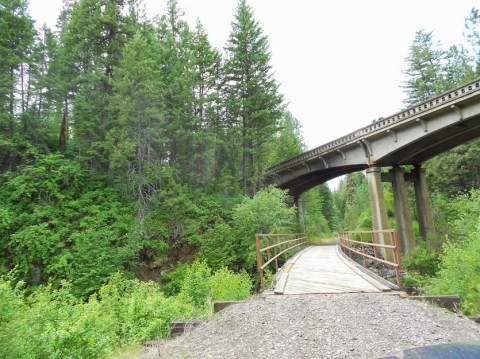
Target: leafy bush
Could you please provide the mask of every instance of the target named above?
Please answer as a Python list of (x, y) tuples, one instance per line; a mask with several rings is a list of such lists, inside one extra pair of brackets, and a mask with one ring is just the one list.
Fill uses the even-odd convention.
[(409, 271), (415, 271), (421, 275), (434, 276), (438, 269), (438, 264), (439, 262), (438, 255), (435, 251), (427, 250), (426, 245), (422, 242), (418, 242), (416, 247), (409, 253), (404, 255), (402, 258), (402, 264), (405, 269)]
[(49, 283), (58, 288), (64, 279), (74, 284), (74, 293), (79, 297), (85, 299), (107, 282), (109, 277), (118, 271), (129, 273), (125, 268), (133, 266), (140, 250), (146, 245), (144, 241), (140, 242), (133, 234), (135, 226), (135, 209), (133, 204), (124, 198), (118, 190), (107, 185), (101, 175), (86, 171), (76, 162), (57, 152), (39, 157), (16, 172), (10, 172), (1, 176), (2, 186), (0, 193), (0, 249), (4, 254), (0, 265), (9, 269), (15, 268), (14, 281), (23, 281), (31, 286)]
[(470, 296), (475, 297), (475, 285), (471, 284), (474, 279), (480, 272), (480, 226), (477, 230), (464, 240), (453, 243), (449, 241), (444, 244), (440, 264), (440, 268), (436, 277), (431, 280), (425, 288), (427, 294), (456, 294), (460, 296), (464, 305), (468, 308), (469, 292), (469, 286), (474, 286), (470, 290)]
[(480, 315), (480, 274), (476, 274), (471, 277), (467, 290), (467, 293), (464, 299), (463, 305), (463, 309), (466, 315)]
[(271, 186), (261, 190), (252, 198), (245, 198), (243, 202), (234, 208), (232, 218), (233, 218), (232, 225), (236, 239), (235, 243), (236, 265), (237, 270), (245, 269), (250, 273), (254, 273), (256, 268), (256, 251), (254, 238), (256, 233), (292, 233), (296, 227), (295, 208), (287, 205), (287, 192)]
[(169, 325), (172, 320), (182, 320), (190, 317), (200, 311), (178, 297), (166, 298), (160, 290), (159, 286), (153, 283), (142, 283), (135, 280), (127, 280), (116, 274), (107, 284), (101, 287), (98, 296), (92, 296), (87, 303), (72, 295), (70, 285), (65, 283), (62, 288), (54, 289), (50, 286), (39, 287), (32, 296), (27, 296), (17, 287), (12, 288), (9, 282), (0, 278), (0, 357), (5, 358), (96, 358), (111, 353), (120, 346), (130, 346), (155, 338), (165, 338), (169, 333)]
[(172, 296), (176, 295), (180, 293), (185, 276), (189, 266), (187, 263), (179, 263), (177, 268), (173, 270), (162, 275), (162, 280), (165, 282), (163, 286), (163, 290), (166, 296)]
[(252, 281), (245, 271), (236, 274), (226, 268), (221, 268), (211, 277), (212, 291), (212, 297), (213, 301), (240, 300), (249, 298), (252, 286)]
[(211, 274), (211, 269), (207, 266), (205, 262), (195, 261), (186, 271), (183, 281), (180, 294), (184, 296), (191, 302), (197, 306), (203, 307), (211, 303), (212, 297), (212, 292), (213, 288), (210, 280)]
[(425, 275), (420, 274), (414, 271), (406, 271), (406, 275), (403, 279), (403, 286), (411, 288), (414, 288), (415, 291), (419, 293), (423, 293), (423, 287), (428, 283), (431, 278)]
[(242, 272), (237, 275), (225, 267), (220, 269), (213, 274), (205, 262), (195, 261), (186, 271), (181, 290), (180, 295), (184, 297), (190, 302), (194, 303), (197, 307), (204, 308), (208, 313), (211, 309), (211, 303), (214, 301), (237, 300), (249, 298), (252, 285), (252, 281), (246, 272)]
[(236, 253), (237, 244), (236, 246), (237, 239), (231, 226), (227, 223), (220, 221), (206, 231), (206, 232), (202, 237), (198, 254), (198, 258), (205, 261), (212, 269), (218, 269), (224, 267), (233, 267), (238, 260), (240, 254)]

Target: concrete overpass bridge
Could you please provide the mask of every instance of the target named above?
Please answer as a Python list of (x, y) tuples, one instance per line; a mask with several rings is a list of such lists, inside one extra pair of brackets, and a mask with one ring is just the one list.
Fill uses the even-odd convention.
[[(476, 80), (387, 117), (333, 141), (318, 147), (271, 167), (267, 171), (267, 183), (289, 190), (290, 194), (295, 197), (297, 205), (301, 208), (300, 195), (307, 190), (336, 177), (357, 171), (366, 170), (369, 186), (373, 226), (375, 230), (388, 229), (388, 223), (382, 182), (392, 182), (393, 188), (396, 217), (402, 252), (408, 252), (415, 244), (412, 223), (412, 218), (407, 201), (406, 181), (414, 182), (420, 233), (424, 238), (435, 231), (424, 171), (420, 166), (424, 161), (450, 149), (480, 136), (480, 78)], [(415, 169), (408, 173), (401, 167), (407, 165), (413, 165)], [(382, 171), (382, 167), (391, 167), (389, 172)]]

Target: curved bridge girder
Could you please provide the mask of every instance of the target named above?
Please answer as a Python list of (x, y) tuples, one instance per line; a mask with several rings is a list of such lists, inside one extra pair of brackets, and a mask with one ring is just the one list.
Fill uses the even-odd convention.
[(267, 169), (267, 182), (289, 190), (292, 195), (298, 195), (313, 187), (339, 176), (377, 166), (417, 165), (445, 151), (476, 138), (480, 137), (480, 78), (470, 83), (407, 109), (375, 123), (360, 129), (350, 134)]

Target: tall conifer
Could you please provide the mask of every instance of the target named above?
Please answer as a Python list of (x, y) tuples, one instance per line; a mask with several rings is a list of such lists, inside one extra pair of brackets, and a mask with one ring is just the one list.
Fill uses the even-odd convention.
[(271, 70), (268, 40), (258, 22), (254, 18), (252, 9), (247, 5), (246, 0), (240, 0), (235, 15), (226, 49), (227, 57), (225, 69), (227, 90), (227, 109), (229, 118), (233, 126), (238, 129), (238, 134), (241, 140), (241, 148), (240, 152), (242, 185), (245, 193), (252, 195), (260, 188), (261, 182), (267, 159), (268, 141), (277, 130), (279, 120), (282, 114), (282, 103), (283, 99), (279, 92)]

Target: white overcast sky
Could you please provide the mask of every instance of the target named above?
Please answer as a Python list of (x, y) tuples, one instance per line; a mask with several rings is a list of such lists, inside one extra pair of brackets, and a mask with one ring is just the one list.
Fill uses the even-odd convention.
[[(281, 85), (280, 89), (289, 105), (289, 109), (302, 125), (305, 142), (310, 149), (340, 137), (368, 124), (378, 117), (386, 117), (402, 109), (404, 95), (400, 86), (404, 79), (401, 71), (405, 69), (404, 60), (417, 30), (423, 28), (434, 33), (445, 47), (463, 41), (464, 21), (473, 7), (480, 7), (480, 2), (472, 0), (332, 0), (328, 1), (312, 0), (248, 0), (256, 17), (268, 38), (272, 55), (271, 63), (277, 80)], [(197, 18), (203, 23), (214, 46), (223, 50), (230, 31), (237, 0), (179, 0), (179, 4), (185, 11), (186, 19), (193, 26)], [(30, 0), (30, 13), (40, 27), (44, 22), (53, 27), (61, 7), (62, 0)], [(165, 0), (145, 0), (148, 17), (164, 12)]]

